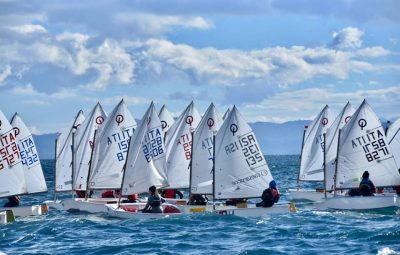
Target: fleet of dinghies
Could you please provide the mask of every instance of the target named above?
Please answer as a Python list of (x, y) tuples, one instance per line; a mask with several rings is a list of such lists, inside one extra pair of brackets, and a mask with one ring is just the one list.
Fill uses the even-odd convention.
[[(47, 192), (47, 188), (36, 147), (32, 135), (20, 116), (17, 113), (12, 117), (11, 124), (0, 110), (0, 197), (11, 197), (38, 193)], [(12, 207), (0, 207), (0, 223), (6, 223), (14, 220), (14, 216), (20, 217), (29, 216), (34, 216), (48, 213), (48, 207), (44, 204), (35, 205)]]
[[(71, 123), (56, 139), (54, 193), (71, 192), (71, 198), (57, 199), (57, 195), (45, 204), (0, 209), (0, 223), (12, 222), (15, 216), (41, 215), (47, 212), (48, 206), (60, 210), (100, 213), (113, 217), (139, 219), (171, 217), (198, 212), (210, 212), (223, 215), (235, 215), (245, 217), (256, 217), (277, 213), (295, 212), (296, 208), (293, 203), (278, 203), (271, 207), (256, 207), (251, 198), (259, 198), (273, 178), (253, 131), (235, 105), (221, 116), (212, 102), (202, 117), (192, 101), (175, 121), (164, 104), (158, 114), (152, 101), (138, 125), (122, 99), (108, 116), (98, 102), (86, 118), (80, 110)], [(310, 200), (316, 202), (317, 209), (373, 209), (400, 206), (399, 198), (393, 193), (385, 193), (372, 196), (348, 196), (345, 190), (358, 188), (362, 173), (366, 170), (377, 187), (400, 187), (400, 120), (395, 121), (386, 131), (365, 99), (356, 111), (348, 102), (335, 119), (327, 104), (309, 126), (305, 126), (303, 137), (298, 178), (298, 188), (289, 190), (293, 199)], [(15, 114), (10, 123), (0, 110), (0, 197), (46, 192), (47, 188), (34, 142), (31, 134), (19, 115)], [(189, 189), (189, 195), (206, 195), (211, 198), (206, 205), (189, 205), (187, 199), (168, 199), (162, 205), (163, 213), (144, 213), (140, 211), (146, 206), (146, 199), (133, 203), (127, 201), (128, 195), (146, 193), (153, 184), (156, 188)], [(118, 189), (121, 195), (113, 198), (92, 197), (92, 192)], [(300, 189), (300, 181), (315, 181), (323, 183), (323, 188), (316, 190)], [(223, 202), (231, 199), (243, 201), (236, 205), (227, 205)]]

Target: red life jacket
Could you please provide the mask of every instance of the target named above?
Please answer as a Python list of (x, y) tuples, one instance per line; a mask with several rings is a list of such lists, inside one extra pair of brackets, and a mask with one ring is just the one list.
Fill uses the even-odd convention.
[(176, 197), (176, 190), (172, 189), (168, 189), (166, 190), (165, 190), (164, 194), (164, 198), (166, 198), (175, 199)]
[(102, 198), (114, 198), (114, 195), (112, 190), (109, 190), (102, 193)]
[(139, 200), (139, 195), (135, 193), (127, 196), (128, 200), (132, 201)]

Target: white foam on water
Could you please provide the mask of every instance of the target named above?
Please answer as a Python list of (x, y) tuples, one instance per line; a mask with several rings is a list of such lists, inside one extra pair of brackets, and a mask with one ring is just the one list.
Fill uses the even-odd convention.
[(400, 252), (397, 252), (387, 247), (384, 248), (380, 250), (379, 249), (377, 255), (399, 255), (400, 253)]

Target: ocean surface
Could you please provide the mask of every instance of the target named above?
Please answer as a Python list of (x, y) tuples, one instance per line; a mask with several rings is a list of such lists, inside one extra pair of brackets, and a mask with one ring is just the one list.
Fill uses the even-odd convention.
[[(13, 254), (209, 254), (357, 254), (400, 254), (400, 209), (395, 209), (363, 212), (317, 211), (310, 204), (298, 205), (298, 213), (261, 218), (241, 218), (234, 216), (204, 215), (190, 215), (179, 218), (141, 221), (110, 218), (90, 214), (50, 211), (48, 215), (28, 218), (18, 218), (15, 223), (0, 226), (0, 253)], [(281, 201), (289, 201), (287, 189), (296, 187), (298, 156), (266, 156), (271, 170), (283, 195)], [(27, 196), (23, 196), (23, 204), (38, 203), (53, 198), (53, 174), (54, 160), (45, 160), (41, 162), (44, 169), (49, 190), (48, 193)], [(302, 185), (304, 187), (319, 187), (316, 183)]]

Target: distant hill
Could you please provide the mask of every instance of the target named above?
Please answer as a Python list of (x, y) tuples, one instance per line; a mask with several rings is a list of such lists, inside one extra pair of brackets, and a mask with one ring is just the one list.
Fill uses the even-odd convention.
[[(263, 153), (269, 155), (277, 155), (300, 154), (302, 137), (304, 126), (305, 125), (310, 123), (310, 121), (301, 120), (297, 121), (291, 121), (280, 124), (267, 122), (262, 122), (250, 123), (250, 125), (253, 129), (259, 142)], [(54, 159), (55, 140), (58, 134), (54, 133), (52, 134), (38, 135), (34, 135), (35, 142), (37, 146), (38, 152), (41, 159)]]

